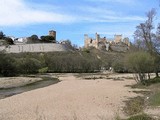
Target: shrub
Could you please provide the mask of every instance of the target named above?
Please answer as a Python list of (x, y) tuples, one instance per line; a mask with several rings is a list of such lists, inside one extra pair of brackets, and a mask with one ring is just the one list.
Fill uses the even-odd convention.
[(112, 64), (112, 66), (115, 72), (121, 73), (128, 72), (126, 67), (125, 67), (123, 62), (121, 60), (119, 61), (114, 61)]
[(144, 98), (140, 97), (136, 97), (126, 102), (126, 106), (124, 108), (125, 113), (129, 115), (132, 115), (137, 114), (143, 111), (144, 103)]
[(34, 73), (38, 73), (38, 71), (41, 67), (41, 65), (40, 61), (34, 58), (20, 58), (22, 59), (18, 59), (15, 64), (17, 64), (18, 73), (27, 74)]
[(154, 59), (149, 53), (141, 51), (137, 52), (134, 52), (126, 56), (126, 61), (128, 68), (130, 68), (132, 72), (135, 72), (137, 74), (135, 78), (137, 79), (134, 79), (138, 82), (144, 83), (145, 85), (145, 80), (147, 77), (146, 78), (146, 73), (152, 72), (153, 70)]
[(9, 55), (1, 54), (0, 52), (0, 75), (8, 77), (8, 76), (12, 76), (16, 75), (16, 68), (13, 63), (14, 63), (14, 59), (8, 56)]
[(48, 69), (48, 67), (45, 67), (40, 69), (37, 71), (40, 73), (47, 73)]
[(41, 41), (47, 43), (53, 42), (54, 44), (56, 42), (55, 37), (51, 36), (41, 36)]

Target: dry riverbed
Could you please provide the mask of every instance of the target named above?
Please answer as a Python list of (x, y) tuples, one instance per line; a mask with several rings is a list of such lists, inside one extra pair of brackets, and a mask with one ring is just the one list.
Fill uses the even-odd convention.
[(5, 77), (7, 78), (4, 77), (2, 78), (0, 78), (0, 88), (10, 88), (23, 86), (27, 84), (29, 84), (43, 80), (42, 78), (38, 78), (28, 77)]
[[(135, 84), (132, 74), (114, 74), (106, 76), (107, 75), (88, 75), (62, 74), (64, 75), (59, 74), (58, 76), (61, 82), (47, 87), (34, 90), (20, 94), (0, 100), (0, 120), (58, 120), (101, 120), (105, 119), (110, 120), (114, 120), (117, 115), (124, 117), (123, 110), (124, 105), (125, 105), (124, 101), (131, 97), (135, 97), (139, 94), (131, 91), (136, 91), (126, 86)], [(97, 78), (92, 80), (92, 77)], [(89, 77), (91, 79), (85, 79)]]

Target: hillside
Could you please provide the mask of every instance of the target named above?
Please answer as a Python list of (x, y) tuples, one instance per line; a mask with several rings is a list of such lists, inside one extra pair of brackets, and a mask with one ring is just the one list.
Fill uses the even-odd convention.
[(91, 50), (73, 51), (51, 52), (43, 53), (20, 53), (16, 54), (12, 53), (8, 54), (1, 53), (0, 56), (1, 57), (0, 62), (0, 74), (3, 76), (12, 76), (18, 74), (28, 74), (42, 72), (91, 72), (100, 71), (102, 67), (106, 69), (108, 69), (112, 66), (115, 61), (120, 61), (120, 58), (123, 58), (123, 53), (108, 52), (100, 51), (96, 49), (89, 49)]

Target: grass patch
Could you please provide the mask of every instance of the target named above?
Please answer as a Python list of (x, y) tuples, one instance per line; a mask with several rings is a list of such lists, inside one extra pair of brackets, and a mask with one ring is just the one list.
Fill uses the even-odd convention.
[(133, 116), (127, 119), (128, 120), (155, 120), (153, 118), (146, 114), (143, 114), (139, 115)]
[(119, 77), (117, 78), (113, 78), (114, 81), (123, 81), (125, 80)]
[(154, 94), (150, 96), (149, 103), (151, 106), (160, 106), (160, 91), (154, 93), (152, 93)]
[(124, 108), (124, 112), (128, 115), (133, 115), (143, 112), (144, 104), (145, 104), (144, 99), (143, 97), (136, 97), (131, 99), (127, 101), (126, 102), (126, 106)]
[[(132, 116), (126, 120), (155, 120), (155, 119), (148, 115), (144, 113), (143, 112), (144, 107), (145, 109), (145, 105), (150, 105), (154, 107), (152, 108), (159, 106), (160, 106), (160, 77), (156, 77), (154, 78), (149, 80), (145, 80), (145, 85), (141, 83), (138, 83), (134, 85), (128, 86), (125, 87), (130, 87), (134, 89), (134, 88), (145, 89), (147, 90), (137, 91), (133, 91), (138, 94), (139, 94), (139, 93), (144, 95), (144, 97), (138, 97), (131, 99), (130, 100), (126, 102), (126, 107), (125, 105), (124, 111), (127, 115)], [(147, 98), (147, 99), (144, 98), (148, 97)]]
[(121, 78), (128, 79), (135, 79), (132, 77), (123, 77)]
[(111, 77), (106, 77), (106, 79), (114, 79)]
[(133, 85), (128, 85), (125, 87), (130, 87), (134, 89), (134, 88), (143, 89), (148, 89), (148, 86), (146, 86), (141, 83), (138, 83)]
[(142, 94), (146, 96), (146, 95), (150, 95), (151, 91), (146, 91), (143, 90), (139, 91), (131, 91), (137, 94)]
[(105, 77), (99, 76), (93, 76), (91, 77), (85, 77), (84, 79), (88, 80), (92, 80), (101, 79), (107, 79)]
[(145, 81), (147, 86), (151, 86), (149, 85), (160, 83), (160, 77), (155, 77), (155, 78), (148, 80)]
[(148, 89), (148, 87), (152, 85), (159, 84), (160, 82), (160, 77), (155, 77), (155, 78), (148, 80), (143, 81), (145, 82), (145, 86), (143, 83), (139, 83), (132, 85), (125, 86), (128, 87), (135, 88), (144, 89)]

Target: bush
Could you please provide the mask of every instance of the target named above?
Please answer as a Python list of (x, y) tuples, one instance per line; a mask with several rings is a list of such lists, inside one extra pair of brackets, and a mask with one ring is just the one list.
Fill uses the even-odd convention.
[(142, 51), (138, 51), (140, 52), (134, 52), (126, 56), (126, 61), (128, 68), (130, 68), (131, 71), (138, 74), (136, 75), (135, 79), (136, 78), (135, 80), (138, 82), (144, 83), (145, 84), (146, 74), (147, 73), (153, 72), (154, 59), (149, 53)]
[(4, 38), (4, 40), (8, 43), (6, 44), (13, 45), (14, 43), (14, 42), (11, 38), (7, 37)]
[(103, 52), (103, 53), (100, 51), (95, 49), (91, 49), (89, 53), (83, 51), (65, 52), (58, 52), (38, 53), (29, 53), (9, 54), (2, 54), (0, 57), (1, 58), (5, 57), (3, 56), (8, 56), (9, 58), (7, 62), (5, 58), (4, 59), (0, 59), (0, 63), (2, 67), (0, 67), (0, 71), (4, 70), (6, 71), (4, 65), (9, 67), (11, 69), (7, 69), (8, 71), (10, 70), (15, 72), (5, 72), (5, 73), (10, 74), (29, 74), (51, 72), (65, 72), (82, 73), (96, 72), (101, 70), (99, 69), (103, 66), (106, 66), (104, 67), (109, 68), (110, 67), (113, 60), (114, 59), (118, 56), (122, 56), (118, 53), (119, 54), (111, 53), (113, 54)]
[(40, 69), (37, 71), (40, 73), (47, 73), (48, 69), (48, 67), (45, 67)]
[(144, 98), (140, 97), (136, 97), (126, 102), (126, 106), (124, 108), (125, 113), (129, 115), (132, 115), (137, 114), (143, 111), (144, 103)]
[(41, 67), (41, 65), (40, 61), (34, 58), (21, 58), (20, 60), (19, 58), (15, 64), (17, 64), (18, 73), (25, 74), (39, 73), (38, 72), (38, 71)]
[(115, 72), (122, 73), (128, 72), (128, 71), (123, 62), (121, 60), (119, 61), (114, 61), (112, 64), (112, 66)]
[(52, 36), (41, 36), (41, 41), (47, 43), (51, 43), (49, 42), (55, 43), (56, 41), (54, 37)]
[(8, 77), (17, 75), (16, 74), (16, 68), (13, 63), (14, 63), (14, 59), (8, 56), (9, 55), (1, 54), (0, 52), (0, 75), (3, 76)]

